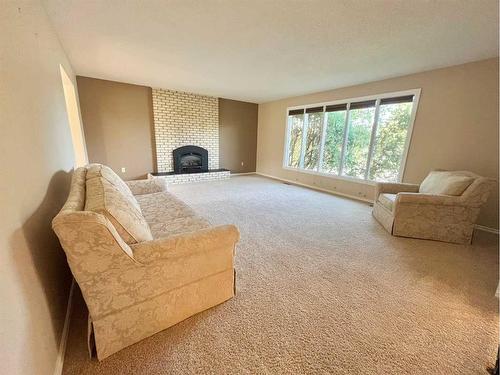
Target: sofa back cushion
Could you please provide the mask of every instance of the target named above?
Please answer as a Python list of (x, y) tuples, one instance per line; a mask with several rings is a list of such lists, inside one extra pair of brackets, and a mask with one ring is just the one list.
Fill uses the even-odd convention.
[(86, 184), (86, 174), (87, 170), (85, 167), (81, 167), (74, 170), (72, 175), (70, 187), (70, 191), (67, 199), (64, 205), (60, 211), (64, 212), (83, 211), (85, 206)]
[(471, 185), (475, 178), (470, 173), (453, 171), (431, 171), (427, 177), (424, 180), (420, 186), (419, 193), (433, 194), (446, 195), (459, 196)]
[(131, 244), (146, 241), (153, 239), (150, 229), (139, 208), (137, 202), (133, 196), (129, 197), (106, 179), (102, 177), (95, 177), (86, 180), (86, 195), (85, 210), (103, 214), (113, 225), (118, 233), (127, 244)]
[(109, 167), (105, 165), (95, 163), (93, 164), (89, 164), (87, 168), (87, 173), (86, 178), (87, 180), (98, 177), (103, 178), (111, 184), (119, 191), (124, 195), (129, 198), (139, 211), (140, 207), (135, 198), (132, 192), (125, 182)]

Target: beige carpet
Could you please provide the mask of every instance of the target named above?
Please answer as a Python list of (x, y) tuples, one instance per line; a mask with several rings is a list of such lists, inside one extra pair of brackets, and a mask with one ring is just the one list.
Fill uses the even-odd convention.
[(237, 249), (237, 296), (224, 304), (202, 313), (99, 362), (87, 358), (85, 342), (85, 322), (82, 306), (77, 304), (73, 317), (64, 368), (64, 374), (417, 374), (482, 374), (495, 359), (498, 334), (498, 302), (494, 295), (498, 280), (497, 236), (478, 231), (472, 247), (429, 241), (390, 237), (371, 216), (371, 208), (366, 204), (254, 176), (240, 176), (230, 180), (172, 187), (173, 192), (214, 223), (235, 223), (241, 230), (241, 240)]

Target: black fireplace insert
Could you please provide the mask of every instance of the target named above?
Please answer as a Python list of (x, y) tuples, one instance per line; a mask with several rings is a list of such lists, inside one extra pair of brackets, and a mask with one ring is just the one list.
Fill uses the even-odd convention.
[(208, 172), (208, 151), (204, 148), (192, 145), (186, 145), (173, 150), (174, 172), (177, 173), (185, 173)]

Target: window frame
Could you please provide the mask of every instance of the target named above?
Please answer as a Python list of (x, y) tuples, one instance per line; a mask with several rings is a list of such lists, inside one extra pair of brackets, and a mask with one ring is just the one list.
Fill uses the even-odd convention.
[[(394, 92), (390, 92), (360, 97), (356, 97), (297, 106), (287, 107), (286, 112), (283, 161), (282, 168), (287, 170), (333, 178), (357, 182), (371, 185), (375, 185), (377, 181), (368, 179), (370, 166), (374, 150), (374, 142), (378, 125), (381, 99), (410, 95), (414, 96), (412, 109), (401, 162), (398, 173), (397, 182), (401, 182), (404, 176), (409, 149), (412, 137), (414, 124), (419, 103), (421, 88), (412, 89)], [(375, 113), (372, 126), (372, 130), (368, 154), (367, 167), (365, 173), (365, 178), (361, 178), (346, 176), (340, 174), (344, 167), (346, 146), (348, 135), (350, 104), (354, 102), (366, 101), (375, 99)], [(303, 164), (299, 164), (299, 167), (289, 167), (287, 164), (289, 147), (291, 122), (290, 120), (289, 111), (304, 109), (303, 120), (302, 143), (305, 143), (305, 136), (304, 129), (307, 130), (308, 120), (307, 108), (318, 107), (323, 106), (323, 120), (322, 137), (320, 141), (320, 151), (318, 166), (317, 170), (310, 170), (303, 168)], [(346, 115), (342, 145), (341, 158), (338, 174), (326, 173), (320, 171), (321, 163), (323, 159), (327, 118), (326, 105), (337, 105), (339, 104), (347, 104)], [(302, 149), (301, 160), (305, 157)]]

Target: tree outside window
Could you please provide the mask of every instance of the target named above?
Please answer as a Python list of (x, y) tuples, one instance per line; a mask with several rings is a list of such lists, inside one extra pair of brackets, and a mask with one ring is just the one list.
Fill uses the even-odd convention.
[(411, 120), (415, 110), (415, 97), (419, 95), (419, 90), (413, 90), (401, 96), (386, 94), (378, 98), (362, 101), (354, 99), (340, 104), (336, 103), (290, 111), (288, 121), (286, 167), (321, 173), (374, 181), (399, 181), (407, 147), (411, 134)]

